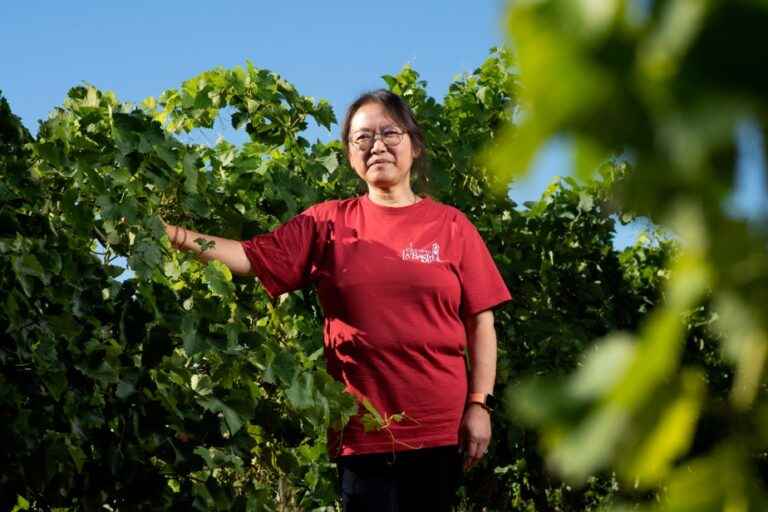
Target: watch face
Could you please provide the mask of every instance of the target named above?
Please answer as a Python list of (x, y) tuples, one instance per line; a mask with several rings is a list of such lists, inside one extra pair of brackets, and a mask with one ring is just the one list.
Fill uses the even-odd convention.
[(485, 400), (485, 406), (492, 410), (495, 410), (497, 406), (497, 401), (495, 397), (491, 394), (487, 394)]

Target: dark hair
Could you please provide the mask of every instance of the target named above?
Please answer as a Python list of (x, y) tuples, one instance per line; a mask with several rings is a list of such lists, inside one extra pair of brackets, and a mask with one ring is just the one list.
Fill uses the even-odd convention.
[(351, 127), (351, 121), (357, 111), (364, 105), (370, 103), (377, 103), (383, 106), (386, 111), (409, 135), (412, 145), (418, 156), (413, 159), (412, 174), (418, 181), (426, 182), (426, 177), (428, 170), (428, 161), (424, 134), (408, 104), (398, 95), (385, 89), (379, 89), (363, 93), (348, 107), (342, 126), (341, 139), (346, 157), (349, 161), (349, 134)]

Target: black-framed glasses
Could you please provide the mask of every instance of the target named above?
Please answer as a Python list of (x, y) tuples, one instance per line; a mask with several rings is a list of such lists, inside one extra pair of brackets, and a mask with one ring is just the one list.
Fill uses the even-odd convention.
[(376, 138), (378, 138), (388, 147), (392, 147), (396, 146), (402, 142), (405, 133), (397, 130), (390, 129), (382, 132), (383, 133), (363, 132), (359, 132), (351, 137), (350, 141), (360, 152), (365, 152), (371, 149), (375, 143)]

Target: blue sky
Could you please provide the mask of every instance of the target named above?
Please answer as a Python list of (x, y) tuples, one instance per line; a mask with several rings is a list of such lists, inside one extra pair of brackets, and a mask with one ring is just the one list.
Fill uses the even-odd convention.
[[(456, 75), (474, 70), (486, 57), (490, 48), (504, 42), (501, 23), (504, 0), (390, 0), (386, 2), (313, 1), (251, 2), (227, 0), (212, 2), (166, 0), (158, 2), (139, 0), (127, 2), (65, 1), (7, 1), (0, 20), (1, 74), (0, 87), (14, 111), (32, 131), (54, 106), (61, 104), (69, 87), (87, 82), (116, 93), (120, 99), (137, 102), (160, 93), (211, 67), (243, 65), (248, 58), (258, 67), (275, 71), (297, 86), (302, 94), (329, 100), (340, 118), (347, 104), (365, 90), (384, 86), (381, 75), (394, 73), (410, 63), (428, 83), (429, 92), (440, 100)], [(529, 178), (513, 185), (511, 195), (517, 202), (536, 199), (554, 176), (570, 173), (570, 161), (566, 143), (557, 140), (538, 156)], [(745, 174), (744, 198), (734, 202), (737, 211), (754, 209), (755, 172)], [(621, 228), (615, 245), (621, 247), (633, 241), (639, 227)], [(314, 129), (310, 135), (325, 138), (333, 136)]]
[(472, 70), (482, 62), (491, 47), (501, 43), (500, 17), (503, 1), (458, 1), (390, 0), (386, 2), (316, 2), (304, 1), (264, 2), (225, 1), (215, 2), (144, 1), (120, 2), (12, 2), (4, 7), (0, 28), (0, 43), (4, 49), (2, 87), (14, 109), (30, 125), (60, 103), (69, 87), (84, 82), (115, 91), (121, 99), (138, 100), (157, 94), (204, 70), (218, 66), (231, 67), (252, 60), (256, 66), (280, 73), (307, 95), (330, 100), (339, 113), (359, 92), (384, 85), (379, 76), (397, 71), (408, 62), (429, 82), (431, 94), (442, 97), (455, 74)]
[[(488, 55), (490, 48), (504, 42), (501, 20), (505, 2), (501, 0), (408, 0), (390, 0), (386, 2), (310, 1), (259, 2), (230, 1), (210, 2), (179, 1), (85, 2), (9, 2), (0, 21), (0, 44), (4, 49), (2, 60), (3, 78), (0, 87), (14, 110), (32, 131), (54, 106), (62, 102), (69, 87), (86, 82), (103, 89), (113, 90), (121, 100), (138, 101), (180, 84), (184, 80), (212, 67), (243, 65), (248, 58), (257, 66), (275, 71), (297, 86), (303, 94), (331, 101), (339, 118), (348, 104), (362, 91), (384, 86), (381, 75), (394, 73), (410, 63), (428, 83), (429, 93), (441, 100), (456, 75), (474, 70)], [(567, 155), (563, 154), (562, 145), (556, 145), (540, 159), (535, 178), (516, 184), (512, 193), (519, 202), (536, 198), (554, 175), (567, 173)], [(332, 136), (317, 129), (310, 135), (325, 138)]]

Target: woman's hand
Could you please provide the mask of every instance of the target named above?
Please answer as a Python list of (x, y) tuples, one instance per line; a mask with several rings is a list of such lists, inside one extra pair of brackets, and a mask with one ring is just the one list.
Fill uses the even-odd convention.
[(465, 459), (464, 466), (465, 471), (471, 468), (482, 459), (486, 452), (491, 440), (491, 425), (490, 412), (483, 408), (480, 404), (474, 403), (470, 403), (466, 408), (462, 420), (460, 430), (460, 445), (464, 454)]
[(178, 226), (169, 224), (161, 219), (163, 223), (166, 234), (170, 241), (172, 246), (177, 249), (181, 250), (185, 250), (185, 244), (188, 234), (187, 230)]

